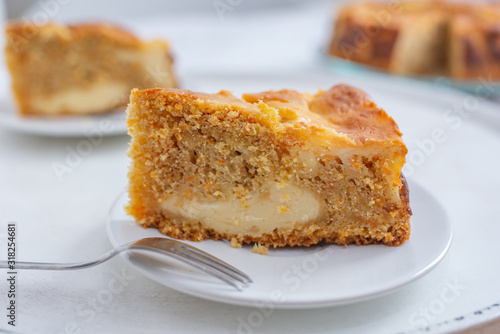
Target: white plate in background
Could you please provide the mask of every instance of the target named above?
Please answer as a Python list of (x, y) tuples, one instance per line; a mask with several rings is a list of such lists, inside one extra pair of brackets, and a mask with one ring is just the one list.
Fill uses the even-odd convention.
[(74, 115), (51, 117), (42, 117), (36, 116), (22, 117), (17, 114), (16, 107), (12, 98), (11, 89), (7, 80), (8, 76), (5, 68), (0, 67), (0, 128), (20, 133), (50, 137), (72, 137), (77, 138), (94, 136), (98, 135), (103, 136), (110, 136), (126, 134), (127, 132), (125, 107), (103, 114), (87, 115)]
[(4, 99), (0, 101), (0, 127), (13, 131), (33, 135), (38, 135), (52, 137), (88, 137), (97, 134), (104, 136), (111, 136), (125, 134), (127, 133), (125, 108), (120, 109), (108, 113), (96, 115), (76, 116), (60, 116), (51, 118), (34, 116), (26, 117), (19, 117), (11, 103)]

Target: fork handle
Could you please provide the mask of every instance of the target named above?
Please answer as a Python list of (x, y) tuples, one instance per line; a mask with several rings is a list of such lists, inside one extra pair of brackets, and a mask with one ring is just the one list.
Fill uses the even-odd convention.
[[(32, 270), (74, 270), (83, 269), (95, 266), (104, 262), (110, 259), (116, 255), (124, 251), (128, 250), (151, 251), (161, 252), (160, 250), (138, 245), (132, 245), (131, 243), (125, 244), (113, 249), (97, 258), (95, 260), (89, 261), (70, 263), (53, 263), (35, 262), (31, 262), (15, 261), (13, 268), (13, 270), (19, 269)], [(7, 269), (11, 268), (7, 261), (0, 261), (0, 269)]]
[[(107, 260), (100, 261), (96, 260), (91, 262), (73, 263), (54, 263), (32, 262), (15, 262), (12, 270), (22, 269), (29, 270), (73, 270), (82, 269), (94, 266)], [(7, 265), (7, 261), (0, 261), (0, 268), (11, 268), (11, 266)]]
[(53, 263), (35, 262), (31, 262), (15, 261), (14, 266), (9, 265), (8, 261), (0, 261), (0, 268), (5, 269), (13, 268), (12, 270), (22, 269), (33, 270), (75, 270), (88, 268), (102, 263), (110, 259), (123, 250), (121, 246), (118, 248), (114, 249), (94, 260), (90, 261), (71, 263)]

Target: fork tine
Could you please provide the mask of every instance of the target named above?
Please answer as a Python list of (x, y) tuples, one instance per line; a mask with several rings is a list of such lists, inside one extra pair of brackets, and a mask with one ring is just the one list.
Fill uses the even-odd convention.
[[(193, 261), (198, 262), (215, 270), (219, 271), (235, 280), (239, 281), (241, 285), (245, 287), (250, 286), (248, 280), (244, 277), (238, 274), (233, 272), (230, 268), (226, 266), (225, 262), (219, 260), (217, 261), (209, 261), (193, 252), (190, 252), (188, 247), (187, 249), (183, 247), (184, 248), (172, 250), (177, 254), (179, 254)], [(221, 263), (217, 262), (220, 261)]]
[(211, 266), (205, 266), (187, 256), (186, 256), (175, 251), (168, 253), (166, 252), (164, 253), (175, 258), (204, 272), (232, 286), (241, 292), (245, 286), (246, 288), (248, 284), (247, 284), (235, 279), (219, 269), (215, 268)]
[(212, 265), (209, 265), (200, 259), (195, 257), (179, 253), (175, 247), (180, 243), (176, 241), (168, 239), (163, 239), (159, 241), (166, 242), (169, 246), (165, 248), (165, 244), (156, 246), (163, 246), (161, 247), (153, 247), (144, 245), (145, 242), (158, 241), (151, 238), (150, 240), (144, 239), (134, 243), (130, 244), (129, 250), (136, 250), (160, 253), (174, 258), (198, 269), (234, 287), (239, 291), (248, 286), (248, 283), (244, 282), (240, 279), (236, 279), (223, 270)]
[[(132, 243), (132, 245), (137, 246), (141, 245), (142, 246), (151, 247), (164, 250), (170, 252), (181, 249), (190, 252), (192, 260), (195, 260), (201, 262), (206, 265), (216, 266), (216, 269), (225, 271), (225, 275), (230, 275), (234, 278), (246, 283), (253, 283), (249, 276), (225, 262), (217, 258), (212, 255), (190, 245), (168, 238), (151, 237), (149, 238), (145, 238)], [(187, 257), (187, 254), (183, 255)]]
[[(199, 249), (191, 246), (187, 244), (178, 244), (177, 247), (191, 252), (206, 260), (219, 266), (233, 273), (242, 278), (245, 283), (253, 283), (252, 279), (248, 275), (227, 263), (215, 257), (214, 256)], [(210, 263), (206, 263), (207, 265)]]

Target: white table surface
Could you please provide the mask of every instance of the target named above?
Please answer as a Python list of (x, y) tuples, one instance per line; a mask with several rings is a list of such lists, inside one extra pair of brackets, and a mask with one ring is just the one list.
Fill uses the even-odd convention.
[[(264, 86), (289, 80), (295, 86), (324, 88), (325, 82), (352, 82), (365, 89), (398, 121), (411, 154), (418, 149), (417, 141), (427, 138), (435, 127), (445, 127), (448, 138), (409, 176), (432, 191), (446, 209), (453, 223), (455, 238), (450, 252), (435, 270), (419, 280), (383, 297), (350, 305), (313, 310), (271, 310), (258, 326), (243, 327), (261, 310), (212, 302), (171, 290), (136, 273), (120, 256), (95, 268), (70, 272), (50, 272), (20, 271), (17, 280), (17, 327), (8, 327), (3, 314), (0, 329), (13, 329), (21, 333), (177, 333), (196, 332), (219, 333), (380, 333), (417, 332), (421, 326), (430, 326), (431, 333), (466, 327), (500, 316), (500, 286), (499, 282), (500, 186), (500, 107), (481, 98), (473, 113), (455, 129), (443, 120), (443, 115), (457, 104), (463, 104), (470, 95), (401, 81), (351, 78), (330, 74), (318, 64), (318, 52), (327, 35), (328, 11), (324, 3), (312, 6), (298, 5), (280, 15), (278, 23), (273, 11), (259, 15), (259, 25), (255, 24), (255, 13), (238, 13), (237, 7), (221, 22), (216, 14), (201, 14), (187, 22), (182, 17), (129, 22), (129, 26), (143, 36), (168, 36), (174, 46), (178, 62), (177, 70), (185, 88), (202, 89), (232, 88), (227, 86), (246, 77), (256, 83), (261, 76)], [(53, 169), (54, 162), (64, 162), (69, 148), (75, 148), (84, 139), (52, 138), (21, 134), (0, 128), (0, 259), (6, 259), (6, 226), (10, 221), (17, 224), (18, 260), (70, 262), (94, 258), (110, 249), (105, 223), (111, 204), (126, 185), (128, 135), (107, 137), (60, 180)], [(407, 100), (397, 98), (399, 90), (408, 91), (410, 86), (416, 89)], [(3, 289), (0, 293), (0, 307), (4, 309), (8, 299)], [(307, 78), (307, 83), (296, 85), (300, 78)], [(213, 49), (214, 40), (224, 49)], [(429, 109), (416, 110), (414, 104)], [(268, 30), (281, 25), (287, 28)]]

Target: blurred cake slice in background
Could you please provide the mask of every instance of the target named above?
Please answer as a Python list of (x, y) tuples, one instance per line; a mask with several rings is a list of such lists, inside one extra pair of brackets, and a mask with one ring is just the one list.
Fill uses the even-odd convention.
[(5, 52), (7, 65), (11, 75), (12, 87), (19, 114), (24, 115), (56, 116), (65, 114), (72, 115), (90, 114), (107, 112), (127, 104), (131, 88), (177, 87), (172, 70), (172, 61), (168, 44), (161, 40), (143, 42), (131, 34), (119, 28), (104, 24), (86, 24), (65, 26), (56, 24), (36, 25), (21, 23), (8, 24), (6, 29), (7, 41)]
[(215, 94), (196, 93), (184, 90), (166, 89), (133, 90), (127, 113), (131, 141), (129, 151), (131, 162), (129, 174), (129, 213), (144, 227), (152, 227), (171, 237), (196, 241), (207, 239), (231, 239), (233, 244), (256, 243), (267, 246), (308, 246), (323, 242), (343, 244), (369, 244), (378, 243), (394, 246), (403, 244), (410, 236), (410, 211), (407, 185), (401, 173), (407, 151), (396, 123), (363, 92), (347, 85), (339, 85), (313, 95), (304, 94), (291, 90), (271, 91), (244, 95), (242, 100), (225, 91)]

